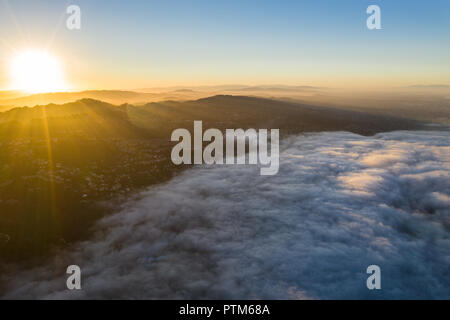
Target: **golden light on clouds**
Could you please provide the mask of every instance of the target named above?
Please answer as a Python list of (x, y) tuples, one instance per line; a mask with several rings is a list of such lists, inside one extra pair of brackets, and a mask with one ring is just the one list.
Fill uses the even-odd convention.
[(58, 58), (46, 51), (37, 49), (28, 50), (22, 51), (13, 56), (10, 63), (10, 73), (11, 81), (10, 85), (11, 89), (32, 93), (55, 92), (67, 90), (67, 86), (64, 80), (63, 71), (61, 64)]

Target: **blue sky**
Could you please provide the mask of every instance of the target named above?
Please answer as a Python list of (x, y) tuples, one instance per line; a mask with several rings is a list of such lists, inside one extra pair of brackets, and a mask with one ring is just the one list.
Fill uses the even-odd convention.
[[(401, 85), (441, 83), (450, 84), (450, 1), (438, 0), (424, 1), (336, 0), (280, 1), (249, 0), (205, 1), (120, 1), (112, 0), (46, 1), (0, 0), (0, 57), (6, 64), (12, 51), (19, 51), (26, 47), (47, 47), (64, 61), (67, 75), (76, 87), (141, 87), (157, 85), (241, 83), (257, 84), (262, 83), (308, 84), (332, 86), (335, 82), (344, 86), (358, 84), (374, 86), (381, 82), (394, 86)], [(82, 12), (82, 29), (70, 32), (65, 26), (65, 9), (70, 3), (79, 5)], [(373, 3), (381, 7), (382, 30), (369, 31), (366, 27), (366, 8)], [(0, 77), (0, 84), (5, 87), (7, 78), (4, 71)]]

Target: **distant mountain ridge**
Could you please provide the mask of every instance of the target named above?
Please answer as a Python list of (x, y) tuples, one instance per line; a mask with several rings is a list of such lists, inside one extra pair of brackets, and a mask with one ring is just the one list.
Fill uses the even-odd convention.
[(182, 86), (140, 89), (132, 90), (92, 90), (76, 92), (62, 92), (27, 95), (23, 93), (12, 91), (0, 91), (0, 112), (6, 111), (18, 107), (54, 104), (63, 104), (84, 99), (93, 99), (116, 105), (127, 104), (138, 106), (146, 105), (150, 103), (163, 103), (168, 100), (173, 101), (186, 102), (219, 95), (246, 96), (309, 105), (324, 106), (335, 109), (364, 112), (433, 123), (450, 124), (450, 101), (448, 88), (444, 85), (423, 86), (419, 85), (403, 88), (396, 91), (377, 91), (369, 92), (354, 90), (345, 92), (331, 88), (302, 85), (275, 85), (229, 85), (207, 86)]
[(73, 92), (61, 92), (49, 93), (35, 94), (18, 97), (11, 99), (4, 99), (0, 100), (0, 104), (14, 106), (27, 106), (31, 107), (37, 105), (43, 105), (51, 103), (57, 104), (61, 104), (83, 99), (93, 99), (100, 100), (105, 102), (118, 104), (127, 102), (146, 101), (151, 101), (154, 97), (154, 95), (150, 93), (141, 93), (130, 91), (106, 90), (87, 90), (89, 91)]
[(421, 127), (418, 122), (355, 111), (350, 111), (246, 96), (217, 95), (196, 100), (184, 101), (171, 101), (153, 102), (142, 105), (125, 104), (115, 105), (95, 99), (84, 99), (60, 105), (52, 104), (43, 106), (15, 108), (0, 114), (0, 135), (6, 135), (15, 128), (24, 132), (32, 126), (39, 132), (36, 128), (46, 125), (55, 133), (59, 132), (68, 134), (70, 130), (80, 132), (83, 127), (90, 134), (104, 136), (116, 136), (123, 133), (126, 137), (135, 136), (140, 137), (144, 132), (152, 136), (168, 138), (172, 130), (181, 127), (190, 126), (194, 120), (203, 120), (206, 126), (223, 129), (228, 128), (279, 128), (282, 134), (287, 134), (308, 131), (349, 131), (366, 135), (370, 135), (379, 132)]
[(8, 94), (0, 95), (0, 112), (17, 107), (22, 107), (26, 106), (31, 107), (38, 105), (46, 105), (51, 103), (56, 104), (62, 104), (77, 101), (83, 99), (94, 99), (113, 104), (122, 104), (127, 103), (138, 104), (142, 104), (154, 101), (168, 100), (172, 99), (177, 100), (194, 99), (208, 95), (206, 94), (184, 90), (150, 93), (132, 91), (114, 90), (89, 90), (77, 92), (62, 92), (35, 94), (29, 95)]
[(122, 104), (126, 103), (135, 104), (142, 104), (167, 100), (177, 100), (179, 101), (192, 100), (223, 93), (238, 95), (243, 94), (247, 95), (270, 94), (276, 93), (281, 94), (308, 92), (315, 92), (321, 88), (310, 86), (297, 86), (275, 85), (254, 86), (238, 85), (224, 85), (222, 86), (175, 87), (131, 90), (90, 90), (75, 92), (61, 92), (33, 94), (29, 95), (16, 91), (0, 91), (0, 112), (16, 107), (43, 105), (50, 104), (62, 104), (70, 102), (74, 102), (81, 99), (93, 99), (115, 104)]

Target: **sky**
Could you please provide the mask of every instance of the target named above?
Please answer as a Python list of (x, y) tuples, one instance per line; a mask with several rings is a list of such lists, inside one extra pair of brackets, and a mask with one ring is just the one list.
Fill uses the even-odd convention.
[[(417, 1), (349, 0), (304, 0), (288, 1), (264, 0), (228, 1), (192, 0), (188, 1), (172, 0), (128, 1), (105, 0), (51, 1), (0, 0), (0, 90), (12, 89), (8, 67), (12, 58), (27, 48), (42, 48), (48, 50), (62, 62), (65, 80), (72, 90), (91, 89), (125, 89), (181, 85), (248, 84), (280, 84), (337, 87), (397, 87), (421, 84), (427, 85), (438, 84), (450, 85), (450, 2), (446, 0)], [(66, 26), (66, 9), (71, 3), (81, 7), (81, 30), (68, 30)], [(374, 3), (381, 8), (381, 30), (369, 30), (366, 26), (366, 8)]]

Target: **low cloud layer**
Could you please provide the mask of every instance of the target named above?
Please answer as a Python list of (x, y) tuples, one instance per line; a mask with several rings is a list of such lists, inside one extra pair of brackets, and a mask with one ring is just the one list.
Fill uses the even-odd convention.
[[(49, 264), (39, 268), (9, 275), (8, 291), (2, 298), (190, 298), (336, 299), (357, 298), (366, 299), (389, 298), (450, 298), (450, 132), (395, 132), (366, 137), (344, 132), (295, 136), (283, 141), (279, 174), (275, 176), (260, 176), (256, 166), (217, 166), (188, 170), (168, 183), (148, 190), (139, 200), (131, 202), (124, 210), (98, 222), (96, 237), (58, 254)], [(82, 291), (67, 291), (65, 268), (71, 264), (79, 265), (82, 270)], [(373, 264), (381, 266), (381, 290), (369, 291), (366, 287), (366, 267)]]

